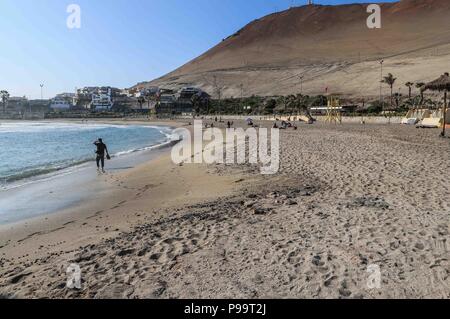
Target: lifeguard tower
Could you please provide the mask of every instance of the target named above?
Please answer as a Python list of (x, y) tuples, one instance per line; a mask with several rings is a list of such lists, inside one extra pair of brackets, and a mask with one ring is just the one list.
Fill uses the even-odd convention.
[(342, 108), (340, 104), (340, 100), (339, 95), (335, 94), (329, 94), (327, 98), (327, 106), (325, 122), (330, 123), (341, 124), (342, 122), (342, 116), (341, 112)]

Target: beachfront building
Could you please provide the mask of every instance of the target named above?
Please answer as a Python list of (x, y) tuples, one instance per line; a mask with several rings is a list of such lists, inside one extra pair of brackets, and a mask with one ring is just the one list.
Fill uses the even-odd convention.
[(149, 87), (145, 88), (135, 89), (134, 97), (138, 97), (136, 98), (142, 97), (147, 98), (156, 97), (160, 91), (159, 87)]
[(67, 111), (71, 109), (73, 107), (74, 103), (75, 94), (73, 93), (62, 93), (57, 95), (52, 99), (50, 104), (50, 108), (55, 111)]
[(1, 113), (1, 115), (7, 118), (12, 119), (42, 119), (46, 113), (50, 110), (50, 100), (29, 100), (25, 97), (10, 97), (6, 106), (6, 113)]
[(83, 87), (85, 88), (77, 89), (74, 99), (74, 104), (76, 108), (81, 109), (90, 109), (93, 94), (97, 93), (97, 88), (95, 87)]
[(131, 98), (131, 97), (135, 97), (137, 92), (137, 89), (135, 88), (125, 88), (127, 89), (122, 89), (120, 93), (120, 96), (123, 96)]
[(7, 108), (7, 112), (14, 112), (12, 113), (21, 112), (30, 112), (36, 111), (41, 112), (49, 110), (50, 100), (43, 100), (39, 99), (37, 100), (29, 100), (25, 97), (10, 97), (8, 101)]
[(208, 94), (200, 89), (192, 87), (185, 87), (176, 92), (170, 90), (160, 90), (159, 98), (155, 110), (157, 115), (192, 115), (195, 111), (195, 103), (206, 103), (211, 98)]
[[(24, 114), (28, 108), (28, 99), (25, 97), (9, 97), (6, 101), (5, 106), (0, 99), (0, 107), (1, 109), (0, 114), (0, 118), (11, 119), (22, 119)], [(4, 111), (3, 112), (3, 107), (5, 107)]]
[(28, 101), (28, 105), (29, 109), (33, 112), (45, 112), (49, 111), (51, 102), (51, 100), (45, 99), (37, 99), (35, 100), (30, 100)]
[(23, 97), (9, 97), (6, 107), (6, 112), (20, 112), (24, 110), (27, 106), (28, 104), (28, 100), (25, 96)]
[(101, 111), (110, 110), (113, 106), (111, 91), (107, 91), (107, 93), (103, 93), (95, 94), (92, 95), (91, 110)]
[(157, 115), (170, 115), (175, 114), (176, 102), (177, 101), (176, 97), (174, 93), (169, 91), (165, 91), (167, 92), (162, 93), (159, 95), (157, 104), (155, 110)]
[(98, 110), (109, 110), (113, 108), (115, 98), (123, 97), (125, 92), (122, 90), (117, 88), (106, 86), (101, 87), (85, 87), (77, 90), (74, 99), (74, 104), (77, 108), (81, 109)]
[(178, 99), (186, 100), (190, 100), (195, 95), (200, 95), (204, 93), (202, 90), (194, 87), (185, 87), (181, 89), (177, 92)]
[(160, 92), (160, 88), (156, 86), (152, 86), (152, 87), (145, 88), (144, 91), (145, 95), (155, 96)]
[(29, 100), (27, 105), (24, 110), (23, 114), (23, 118), (28, 119), (43, 119), (45, 118), (45, 114), (49, 112), (50, 108), (51, 100), (42, 99), (39, 99), (35, 100)]
[[(207, 93), (200, 89), (191, 87), (180, 89), (178, 101), (182, 104), (183, 109), (191, 109), (187, 112), (190, 116), (195, 113), (200, 113), (207, 110), (210, 104), (211, 96)], [(183, 111), (186, 112), (187, 110)]]
[(113, 111), (120, 111), (124, 112), (131, 111), (147, 113), (152, 109), (154, 109), (156, 104), (156, 100), (149, 100), (142, 98), (138, 98), (131, 96), (122, 95), (114, 98), (113, 103)]

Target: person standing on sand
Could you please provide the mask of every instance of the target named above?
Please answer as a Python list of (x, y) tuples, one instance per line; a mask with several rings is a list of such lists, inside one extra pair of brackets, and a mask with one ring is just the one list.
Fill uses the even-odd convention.
[(98, 140), (93, 143), (97, 147), (96, 154), (97, 154), (96, 161), (97, 165), (97, 169), (100, 170), (100, 162), (101, 164), (101, 169), (104, 174), (105, 172), (104, 167), (105, 157), (105, 153), (106, 151), (107, 159), (110, 159), (110, 157), (106, 144), (104, 144), (102, 138), (99, 138)]

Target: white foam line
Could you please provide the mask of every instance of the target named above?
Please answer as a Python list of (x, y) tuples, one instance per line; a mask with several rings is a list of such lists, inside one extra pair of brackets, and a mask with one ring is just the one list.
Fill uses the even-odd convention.
[(58, 171), (52, 172), (47, 174), (39, 175), (25, 179), (21, 183), (17, 182), (10, 184), (2, 186), (1, 191), (6, 191), (22, 187), (40, 182), (49, 181), (60, 177), (69, 175), (77, 172), (89, 164), (90, 163), (83, 163), (74, 166), (65, 168)]
[[(75, 173), (86, 166), (94, 161), (90, 161), (86, 163), (79, 164), (46, 174), (34, 176), (23, 180), (23, 184), (18, 182), (7, 185), (1, 187), (0, 191), (5, 191), (14, 189), (18, 188), (32, 184), (44, 181), (49, 181), (59, 177), (64, 176)], [(174, 140), (172, 135), (169, 135), (171, 138), (161, 143), (146, 147), (142, 148), (134, 149), (113, 154), (113, 157), (118, 157), (135, 153), (147, 151), (162, 148), (178, 141)]]

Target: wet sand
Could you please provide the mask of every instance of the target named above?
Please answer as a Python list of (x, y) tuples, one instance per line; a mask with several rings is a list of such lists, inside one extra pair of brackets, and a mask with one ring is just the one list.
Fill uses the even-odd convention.
[[(115, 188), (105, 200), (84, 203), (76, 209), (0, 230), (0, 294), (20, 298), (346, 298), (450, 298), (450, 204), (448, 197), (450, 190), (450, 139), (438, 139), (439, 130), (423, 130), (395, 125), (300, 125), (298, 131), (281, 131), (281, 171), (271, 177), (259, 175), (259, 168), (249, 165), (174, 165), (167, 153), (153, 161), (123, 172), (115, 172), (102, 177)], [(82, 290), (66, 289), (66, 267), (74, 262), (80, 265), (82, 272)], [(368, 287), (370, 265), (381, 269), (381, 281), (379, 290)]]

